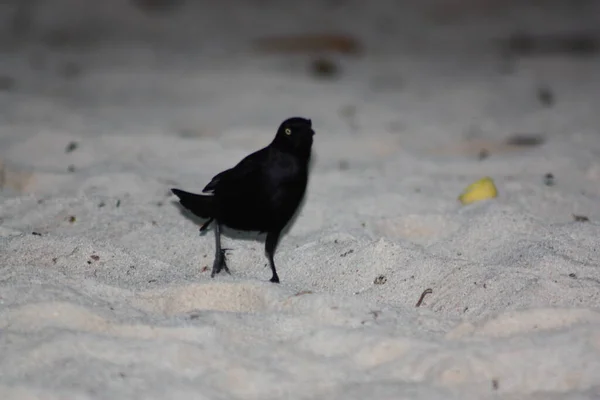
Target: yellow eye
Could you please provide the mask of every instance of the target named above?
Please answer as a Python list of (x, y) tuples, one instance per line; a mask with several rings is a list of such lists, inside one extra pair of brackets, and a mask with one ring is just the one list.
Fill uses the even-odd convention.
[(291, 133), (291, 129), (287, 128), (285, 130), (285, 134), (287, 135), (291, 135), (292, 131)]

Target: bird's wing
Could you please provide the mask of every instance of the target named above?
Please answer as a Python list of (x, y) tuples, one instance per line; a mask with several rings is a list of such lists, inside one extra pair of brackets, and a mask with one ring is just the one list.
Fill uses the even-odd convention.
[(249, 155), (240, 161), (237, 165), (230, 169), (221, 172), (213, 177), (211, 181), (205, 186), (202, 192), (205, 193), (211, 193), (217, 190), (223, 190), (224, 186), (229, 189), (233, 189), (238, 185), (244, 182), (259, 171), (265, 157), (264, 156), (265, 148)]

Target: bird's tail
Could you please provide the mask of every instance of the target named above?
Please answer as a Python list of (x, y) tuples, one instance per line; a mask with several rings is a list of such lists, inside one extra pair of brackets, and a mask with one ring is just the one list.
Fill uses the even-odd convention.
[(200, 218), (210, 218), (214, 217), (214, 200), (212, 195), (202, 195), (191, 193), (178, 189), (173, 188), (171, 190), (179, 199), (181, 205)]

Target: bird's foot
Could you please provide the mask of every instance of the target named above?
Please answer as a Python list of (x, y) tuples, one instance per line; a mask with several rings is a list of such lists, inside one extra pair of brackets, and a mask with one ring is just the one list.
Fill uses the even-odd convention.
[(219, 253), (216, 256), (213, 265), (211, 276), (212, 277), (219, 273), (223, 270), (229, 274), (231, 274), (229, 269), (226, 264), (226, 251), (230, 249), (221, 249)]
[(280, 283), (280, 282), (279, 278), (277, 274), (274, 274), (270, 280), (270, 282), (275, 283)]

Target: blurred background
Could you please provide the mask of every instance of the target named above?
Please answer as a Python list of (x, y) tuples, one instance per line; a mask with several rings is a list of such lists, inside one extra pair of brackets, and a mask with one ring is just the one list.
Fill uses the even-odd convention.
[[(275, 126), (288, 116), (301, 114), (315, 118), (321, 131), (349, 133), (394, 132), (404, 135), (404, 144), (418, 146), (430, 140), (454, 140), (456, 135), (508, 134), (508, 130), (564, 132), (566, 126), (591, 129), (596, 122), (594, 107), (589, 101), (598, 90), (597, 68), (600, 25), (600, 1), (586, 0), (381, 0), (374, 1), (342, 0), (277, 1), (273, 0), (104, 0), (3, 0), (0, 6), (0, 107), (1, 145), (34, 132), (36, 127), (74, 131), (81, 135), (111, 133), (163, 133), (197, 137), (245, 127)], [(547, 110), (562, 106), (570, 115), (565, 119)], [(506, 128), (507, 116), (516, 126)]]

